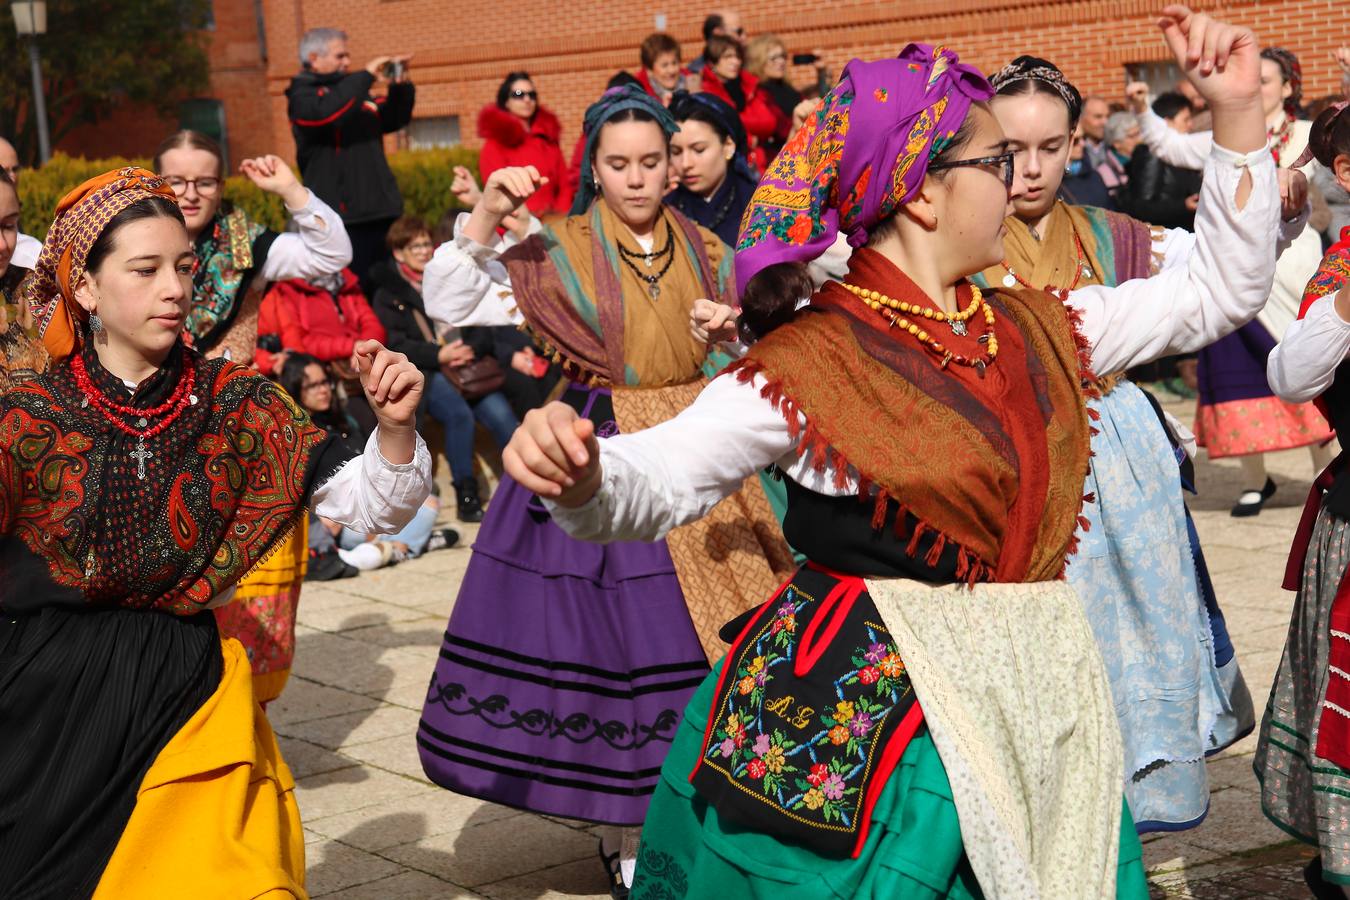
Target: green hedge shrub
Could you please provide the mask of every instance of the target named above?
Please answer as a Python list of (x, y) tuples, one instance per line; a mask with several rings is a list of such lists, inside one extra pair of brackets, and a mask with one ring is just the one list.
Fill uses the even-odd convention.
[[(450, 192), (454, 165), (465, 165), (477, 175), (477, 151), (457, 147), (423, 151), (401, 151), (390, 155), (389, 162), (404, 198), (405, 210), (424, 219), (433, 228), (447, 210), (461, 208)], [(25, 233), (44, 240), (60, 198), (87, 179), (112, 169), (132, 165), (148, 166), (147, 159), (110, 158), (89, 160), (56, 153), (44, 167), (25, 171), (21, 177), (22, 226)], [(286, 215), (281, 199), (260, 189), (245, 177), (235, 174), (226, 180), (225, 196), (255, 220), (277, 231), (285, 230)]]

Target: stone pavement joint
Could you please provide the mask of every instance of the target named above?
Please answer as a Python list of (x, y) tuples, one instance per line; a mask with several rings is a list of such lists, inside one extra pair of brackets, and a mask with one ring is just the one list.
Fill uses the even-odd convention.
[[(421, 705), (477, 528), (451, 522), (464, 535), (458, 547), (353, 579), (304, 586), (299, 609), (295, 671), (284, 693), (267, 711), (298, 782), (296, 793), (306, 831), (308, 884), (313, 896), (338, 900), (435, 900), (460, 897), (499, 900), (608, 896), (594, 826), (529, 814), (446, 792), (424, 779), (414, 740)], [(1236, 461), (1198, 461), (1199, 496), (1190, 499), (1214, 581), (1258, 713), (1264, 708), (1283, 645), (1294, 595), (1279, 589), (1285, 558), (1312, 476), (1308, 453), (1301, 450), (1267, 456), (1279, 492), (1256, 519), (1236, 520), (1227, 515), (1241, 485)], [(1154, 898), (1279, 898), (1308, 896), (1300, 873), (1313, 851), (1289, 839), (1264, 818), (1251, 764), (1255, 735), (1207, 762), (1213, 789), (1210, 818), (1194, 831), (1142, 838)], [(1169, 407), (1183, 422), (1191, 417), (1190, 409)]]

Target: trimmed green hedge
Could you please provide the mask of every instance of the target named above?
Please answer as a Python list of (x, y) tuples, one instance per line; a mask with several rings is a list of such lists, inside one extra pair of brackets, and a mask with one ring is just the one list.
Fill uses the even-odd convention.
[[(477, 151), (461, 147), (426, 151), (401, 151), (390, 155), (389, 162), (404, 198), (405, 210), (424, 219), (433, 228), (447, 210), (461, 208), (450, 191), (454, 165), (465, 165), (477, 175)], [(148, 166), (149, 160), (116, 158), (89, 160), (57, 153), (44, 167), (24, 171), (21, 180), (22, 225), (25, 233), (44, 240), (60, 198), (87, 179), (116, 168), (132, 165)], [(227, 179), (225, 193), (227, 199), (246, 211), (251, 218), (277, 231), (285, 230), (286, 216), (281, 199), (260, 189), (245, 177), (235, 174)]]

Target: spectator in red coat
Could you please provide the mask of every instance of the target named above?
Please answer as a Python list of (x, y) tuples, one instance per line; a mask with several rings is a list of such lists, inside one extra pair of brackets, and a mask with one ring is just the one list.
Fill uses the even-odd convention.
[(773, 141), (777, 133), (784, 131), (783, 114), (771, 96), (760, 88), (758, 79), (744, 70), (744, 50), (741, 44), (727, 36), (713, 35), (705, 46), (701, 90), (719, 97), (734, 107), (739, 113), (750, 143), (748, 160), (756, 172), (763, 172), (768, 159), (762, 144)]
[(637, 81), (647, 93), (661, 101), (663, 105), (669, 106), (673, 95), (678, 90), (687, 89), (686, 79), (692, 77), (681, 65), (682, 58), (680, 44), (668, 34), (657, 32), (644, 39), (639, 48), (641, 65), (636, 76)]
[(349, 269), (345, 269), (327, 281), (311, 281), (292, 279), (276, 283), (270, 290), (263, 306), (272, 306), (267, 315), (275, 315), (275, 322), (269, 321), (266, 326), (279, 329), (282, 350), (303, 352), (322, 361), (337, 380), (347, 387), (347, 410), (367, 434), (376, 422), (360, 388), (352, 359), (356, 343), (362, 340), (386, 341), (386, 331), (367, 300), (354, 273)]
[(567, 175), (567, 166), (560, 146), (561, 126), (557, 116), (539, 104), (537, 90), (526, 72), (512, 72), (504, 79), (498, 91), (496, 102), (483, 108), (479, 115), (478, 132), (484, 141), (479, 160), (480, 179), (483, 184), (494, 171), (508, 167), (534, 166), (548, 181), (527, 200), (527, 205), (533, 214), (568, 213), (572, 199), (572, 187)]

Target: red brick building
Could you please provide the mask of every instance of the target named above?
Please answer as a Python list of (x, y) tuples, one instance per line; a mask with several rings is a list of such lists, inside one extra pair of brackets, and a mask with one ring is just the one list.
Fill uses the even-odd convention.
[[(701, 52), (701, 20), (718, 2), (668, 4), (665, 0), (574, 0), (565, 4), (536, 0), (256, 0), (218, 0), (210, 40), (213, 98), (218, 101), (233, 159), (269, 151), (294, 156), (283, 91), (299, 66), (297, 43), (307, 28), (333, 25), (348, 32), (355, 66), (377, 55), (412, 53), (418, 96), (414, 125), (398, 141), (416, 145), (456, 140), (476, 146), (475, 122), (479, 108), (493, 98), (500, 78), (512, 68), (531, 71), (542, 99), (564, 122), (563, 146), (570, 151), (584, 110), (617, 70), (637, 67), (637, 47), (643, 36), (661, 27), (683, 43), (686, 60)], [(773, 31), (795, 52), (820, 51), (836, 74), (848, 58), (892, 56), (908, 40), (943, 42), (955, 47), (965, 59), (990, 72), (1018, 53), (1031, 53), (1056, 61), (1083, 92), (1118, 98), (1130, 70), (1163, 87), (1173, 78), (1155, 21), (1163, 0), (813, 0), (745, 0), (728, 4), (740, 11), (750, 35)], [(1337, 45), (1350, 43), (1350, 8), (1344, 0), (1197, 0), (1194, 6), (1253, 28), (1263, 44), (1278, 44), (1298, 53), (1303, 64), (1307, 99), (1336, 91), (1340, 77), (1330, 54)], [(174, 124), (122, 109), (110, 121), (65, 141), (67, 151), (92, 153), (147, 153)], [(198, 103), (194, 117), (211, 116), (211, 103)], [(811, 81), (811, 72), (799, 70), (799, 81)]]

